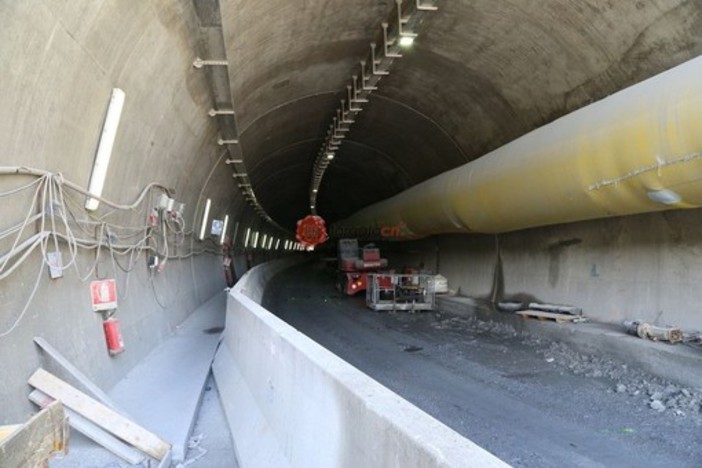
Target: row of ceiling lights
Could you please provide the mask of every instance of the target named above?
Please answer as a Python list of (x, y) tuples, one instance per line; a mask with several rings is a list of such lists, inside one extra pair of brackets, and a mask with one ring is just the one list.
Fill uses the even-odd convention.
[(377, 44), (373, 41), (370, 45), (370, 61), (360, 61), (360, 75), (352, 75), (350, 84), (346, 85), (346, 99), (341, 99), (339, 107), (329, 126), (325, 140), (315, 160), (310, 189), (310, 207), (311, 213), (316, 215), (317, 196), (322, 179), (327, 168), (333, 160), (355, 118), (363, 110), (362, 105), (368, 102), (368, 98), (377, 88), (378, 83), (382, 77), (387, 75), (394, 59), (402, 57), (401, 48), (411, 46), (417, 36), (416, 32), (411, 31), (411, 26), (419, 23), (422, 12), (435, 11), (439, 8), (435, 5), (426, 3), (422, 0), (415, 0), (414, 7), (404, 11), (403, 6), (403, 0), (396, 0), (397, 22), (392, 28), (386, 21), (381, 24), (383, 32), (383, 41), (382, 56), (378, 57), (376, 53)]

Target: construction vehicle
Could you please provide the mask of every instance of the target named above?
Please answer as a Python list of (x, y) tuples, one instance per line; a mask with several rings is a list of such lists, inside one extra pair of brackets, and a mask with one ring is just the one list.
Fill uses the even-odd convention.
[(358, 239), (340, 239), (338, 245), (338, 268), (339, 272), (337, 282), (337, 289), (343, 294), (351, 296), (366, 290), (368, 282), (368, 274), (379, 271), (388, 267), (388, 260), (380, 257), (380, 251), (374, 244), (369, 244), (359, 249), (358, 243)]

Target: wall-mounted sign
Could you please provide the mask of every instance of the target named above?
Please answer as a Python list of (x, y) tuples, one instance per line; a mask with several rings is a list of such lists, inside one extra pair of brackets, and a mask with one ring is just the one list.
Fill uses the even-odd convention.
[(102, 280), (92, 281), (90, 285), (91, 293), (92, 307), (94, 311), (100, 311), (116, 309), (117, 307), (117, 300), (116, 281), (113, 279)]

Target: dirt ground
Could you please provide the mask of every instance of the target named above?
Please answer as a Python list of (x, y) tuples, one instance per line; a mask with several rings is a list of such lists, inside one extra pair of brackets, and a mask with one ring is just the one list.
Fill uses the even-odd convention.
[(599, 355), (585, 355), (574, 351), (567, 344), (517, 332), (509, 325), (452, 315), (438, 311), (419, 313), (377, 313), (366, 308), (363, 298), (341, 298), (334, 288), (334, 274), (320, 265), (305, 265), (284, 272), (273, 280), (264, 299), (264, 306), (310, 337), (455, 430), (515, 466), (536, 467), (651, 466), (702, 467), (702, 437), (701, 390), (681, 386), (641, 371), (630, 364), (609, 358), (605, 349)]

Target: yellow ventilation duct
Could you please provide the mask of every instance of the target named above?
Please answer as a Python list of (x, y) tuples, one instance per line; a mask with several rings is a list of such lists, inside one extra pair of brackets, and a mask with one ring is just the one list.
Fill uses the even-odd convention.
[(399, 226), (403, 229), (391, 229), (402, 238), (417, 238), (440, 233), (463, 232), (498, 233), (532, 227), (614, 216), (702, 206), (702, 56), (572, 113), (521, 137), (479, 159), (430, 179), (391, 198), (366, 208), (335, 225), (334, 232), (365, 232)]

